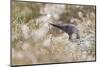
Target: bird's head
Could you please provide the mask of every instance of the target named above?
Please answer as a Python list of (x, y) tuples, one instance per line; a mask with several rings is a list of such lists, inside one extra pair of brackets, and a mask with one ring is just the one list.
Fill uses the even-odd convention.
[(62, 24), (64, 25), (60, 24), (56, 24), (50, 23), (51, 26), (52, 24), (52, 26), (60, 29), (67, 33), (69, 36), (69, 40), (72, 40), (73, 38), (73, 36), (71, 35), (76, 34), (75, 38), (78, 39), (80, 38), (78, 30), (76, 26), (72, 24)]

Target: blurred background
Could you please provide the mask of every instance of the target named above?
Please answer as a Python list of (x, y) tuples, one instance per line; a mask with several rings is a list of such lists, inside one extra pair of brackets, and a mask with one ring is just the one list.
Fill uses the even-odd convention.
[[(12, 15), (11, 20), (12, 32), (12, 65), (33, 64), (38, 64), (53, 63), (68, 62), (87, 61), (91, 61), (95, 60), (95, 45), (96, 47), (95, 40), (95, 25), (96, 21), (95, 14), (96, 10), (95, 6), (83, 5), (79, 5), (61, 4), (55, 4), (45, 3), (27, 2), (14, 1), (16, 0), (12, 1)], [(79, 45), (76, 44), (78, 43), (73, 43), (68, 40), (69, 38), (68, 34), (49, 25), (49, 23), (53, 23), (58, 24), (58, 23), (65, 24), (70, 23), (75, 25), (78, 27), (81, 39), (81, 44)]]

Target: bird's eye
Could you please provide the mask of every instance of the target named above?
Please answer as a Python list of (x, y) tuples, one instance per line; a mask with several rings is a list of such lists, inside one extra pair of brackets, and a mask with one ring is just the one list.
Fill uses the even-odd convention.
[(70, 27), (69, 26), (65, 26), (66, 29)]

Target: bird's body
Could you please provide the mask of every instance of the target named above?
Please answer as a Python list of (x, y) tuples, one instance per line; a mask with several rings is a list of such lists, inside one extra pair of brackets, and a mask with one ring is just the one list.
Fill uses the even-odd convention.
[(68, 34), (69, 36), (69, 40), (72, 40), (73, 38), (73, 34), (77, 35), (76, 36), (75, 39), (79, 39), (80, 38), (79, 34), (79, 30), (78, 30), (77, 26), (76, 26), (73, 24), (62, 24), (64, 25), (58, 24), (52, 24), (51, 22), (51, 25), (62, 30)]

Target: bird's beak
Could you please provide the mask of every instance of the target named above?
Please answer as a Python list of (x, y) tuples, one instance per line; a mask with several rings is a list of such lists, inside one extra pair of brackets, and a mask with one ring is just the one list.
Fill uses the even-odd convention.
[(54, 27), (61, 29), (62, 29), (62, 26), (60, 25), (55, 24), (51, 23), (48, 23)]

